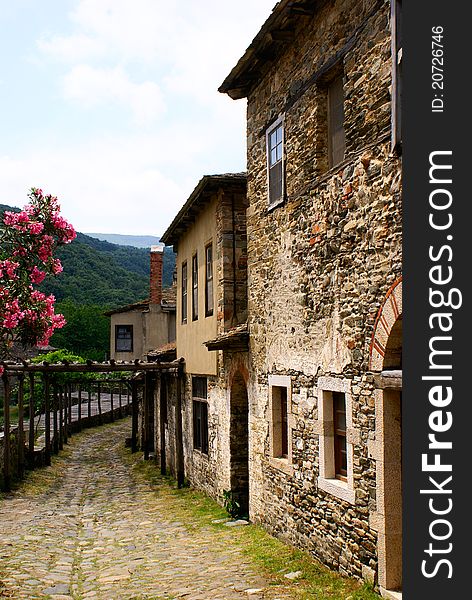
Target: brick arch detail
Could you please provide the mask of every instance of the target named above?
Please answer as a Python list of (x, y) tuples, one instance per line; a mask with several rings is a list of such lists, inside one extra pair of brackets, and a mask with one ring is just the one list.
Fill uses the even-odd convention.
[(389, 336), (395, 323), (402, 314), (402, 277), (399, 277), (388, 291), (383, 303), (378, 312), (374, 326), (374, 329), (370, 345), (369, 364), (369, 370), (374, 371), (382, 371), (386, 348)]

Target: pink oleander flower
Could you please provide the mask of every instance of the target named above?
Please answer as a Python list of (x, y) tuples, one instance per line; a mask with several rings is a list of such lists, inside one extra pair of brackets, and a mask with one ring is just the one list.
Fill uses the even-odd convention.
[(44, 224), (39, 222), (31, 222), (29, 225), (29, 230), (31, 233), (36, 235), (41, 233), (44, 229)]
[(60, 208), (57, 198), (43, 193), (40, 188), (32, 188), (29, 194), (29, 202), (21, 212), (5, 212), (3, 220), (3, 227), (0, 231), (0, 359), (9, 354), (13, 340), (36, 345), (47, 345), (55, 330), (63, 327), (66, 323), (63, 315), (55, 315), (54, 310), (55, 298), (51, 295), (47, 296), (32, 286), (42, 283), (47, 274), (59, 274), (63, 269), (60, 260), (53, 257), (56, 247), (69, 243), (76, 237), (75, 228), (60, 215)]
[(35, 265), (30, 275), (31, 281), (35, 284), (39, 284), (44, 280), (46, 276), (46, 272), (39, 270)]

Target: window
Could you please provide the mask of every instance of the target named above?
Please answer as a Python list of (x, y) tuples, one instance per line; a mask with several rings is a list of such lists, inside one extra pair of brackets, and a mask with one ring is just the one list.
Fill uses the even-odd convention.
[(289, 376), (269, 375), (269, 392), (270, 446), (270, 460), (273, 466), (291, 474), (292, 470), (292, 431), (291, 398), (291, 379)]
[(277, 206), (283, 201), (284, 191), (284, 161), (283, 157), (284, 151), (284, 139), (283, 122), (280, 118), (266, 133), (266, 145), (267, 153), (269, 202), (269, 207)]
[(350, 388), (351, 380), (332, 377), (320, 377), (318, 381), (318, 419), (319, 441), (319, 465), (318, 488), (352, 504), (355, 502), (353, 455), (355, 445), (360, 443), (360, 432), (352, 426), (352, 401)]
[(334, 434), (334, 452), (335, 474), (336, 477), (345, 481), (347, 480), (347, 453), (346, 430), (346, 405), (345, 394), (340, 392), (332, 392), (333, 406)]
[(288, 454), (288, 431), (287, 408), (287, 388), (279, 386), (272, 386), (272, 411), (273, 433), (273, 456), (276, 458), (287, 458)]
[(192, 377), (192, 393), (193, 415), (193, 445), (194, 449), (198, 450), (205, 454), (208, 454), (208, 413), (207, 390), (207, 379), (203, 377)]
[(214, 302), (213, 297), (213, 262), (212, 243), (205, 247), (205, 315), (209, 316), (213, 315)]
[(343, 79), (341, 75), (332, 81), (328, 87), (328, 142), (329, 166), (330, 168), (343, 161), (345, 153), (344, 109), (344, 102)]
[(192, 320), (198, 320), (198, 262), (197, 255), (192, 256)]
[(182, 285), (181, 289), (182, 295), (182, 323), (187, 323), (187, 299), (188, 293), (187, 291), (188, 287), (187, 266), (187, 262), (182, 263)]
[(115, 325), (115, 352), (133, 352), (133, 325)]
[(392, 141), (391, 139), (392, 150), (401, 148), (401, 107), (402, 85), (402, 0), (392, 0), (391, 5), (391, 33), (392, 55), (392, 109), (391, 113), (392, 125)]

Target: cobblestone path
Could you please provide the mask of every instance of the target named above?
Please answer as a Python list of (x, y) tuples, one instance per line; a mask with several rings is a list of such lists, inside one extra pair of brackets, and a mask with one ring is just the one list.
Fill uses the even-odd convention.
[(274, 598), (264, 580), (235, 543), (231, 543), (231, 529), (206, 525), (196, 527), (180, 518), (170, 493), (156, 493), (147, 482), (134, 476), (123, 454), (124, 439), (130, 430), (129, 418), (111, 425), (86, 431), (73, 438), (65, 456), (60, 457), (51, 469), (59, 472), (45, 484), (42, 469), (33, 473), (29, 482), (0, 502), (0, 596), (28, 600), (47, 598), (58, 600), (100, 599), (104, 600), (159, 599), (184, 598), (188, 600), (220, 600)]

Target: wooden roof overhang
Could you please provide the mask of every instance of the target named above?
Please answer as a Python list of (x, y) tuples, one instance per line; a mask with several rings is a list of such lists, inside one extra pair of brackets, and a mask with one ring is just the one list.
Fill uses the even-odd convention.
[(204, 342), (204, 344), (209, 351), (221, 350), (242, 351), (248, 351), (249, 347), (249, 335), (246, 324), (233, 329), (220, 335), (215, 339)]
[(102, 314), (105, 316), (111, 316), (115, 314), (128, 312), (135, 311), (141, 311), (149, 308), (149, 303), (150, 303), (149, 299), (144, 300), (133, 303), (126, 305), (107, 311)]
[(246, 173), (229, 173), (217, 175), (205, 175), (199, 182), (164, 234), (160, 238), (162, 243), (174, 246), (174, 251), (177, 251), (178, 240), (188, 229), (195, 221), (198, 215), (204, 207), (212, 198), (217, 193), (220, 188), (224, 187), (226, 192), (245, 192), (247, 178)]
[(240, 99), (248, 96), (253, 87), (259, 82), (269, 69), (272, 61), (276, 59), (286, 45), (295, 39), (295, 29), (301, 17), (312, 17), (321, 0), (281, 0), (274, 8), (271, 14), (236, 65), (218, 89), (219, 92), (228, 94), (232, 99)]

